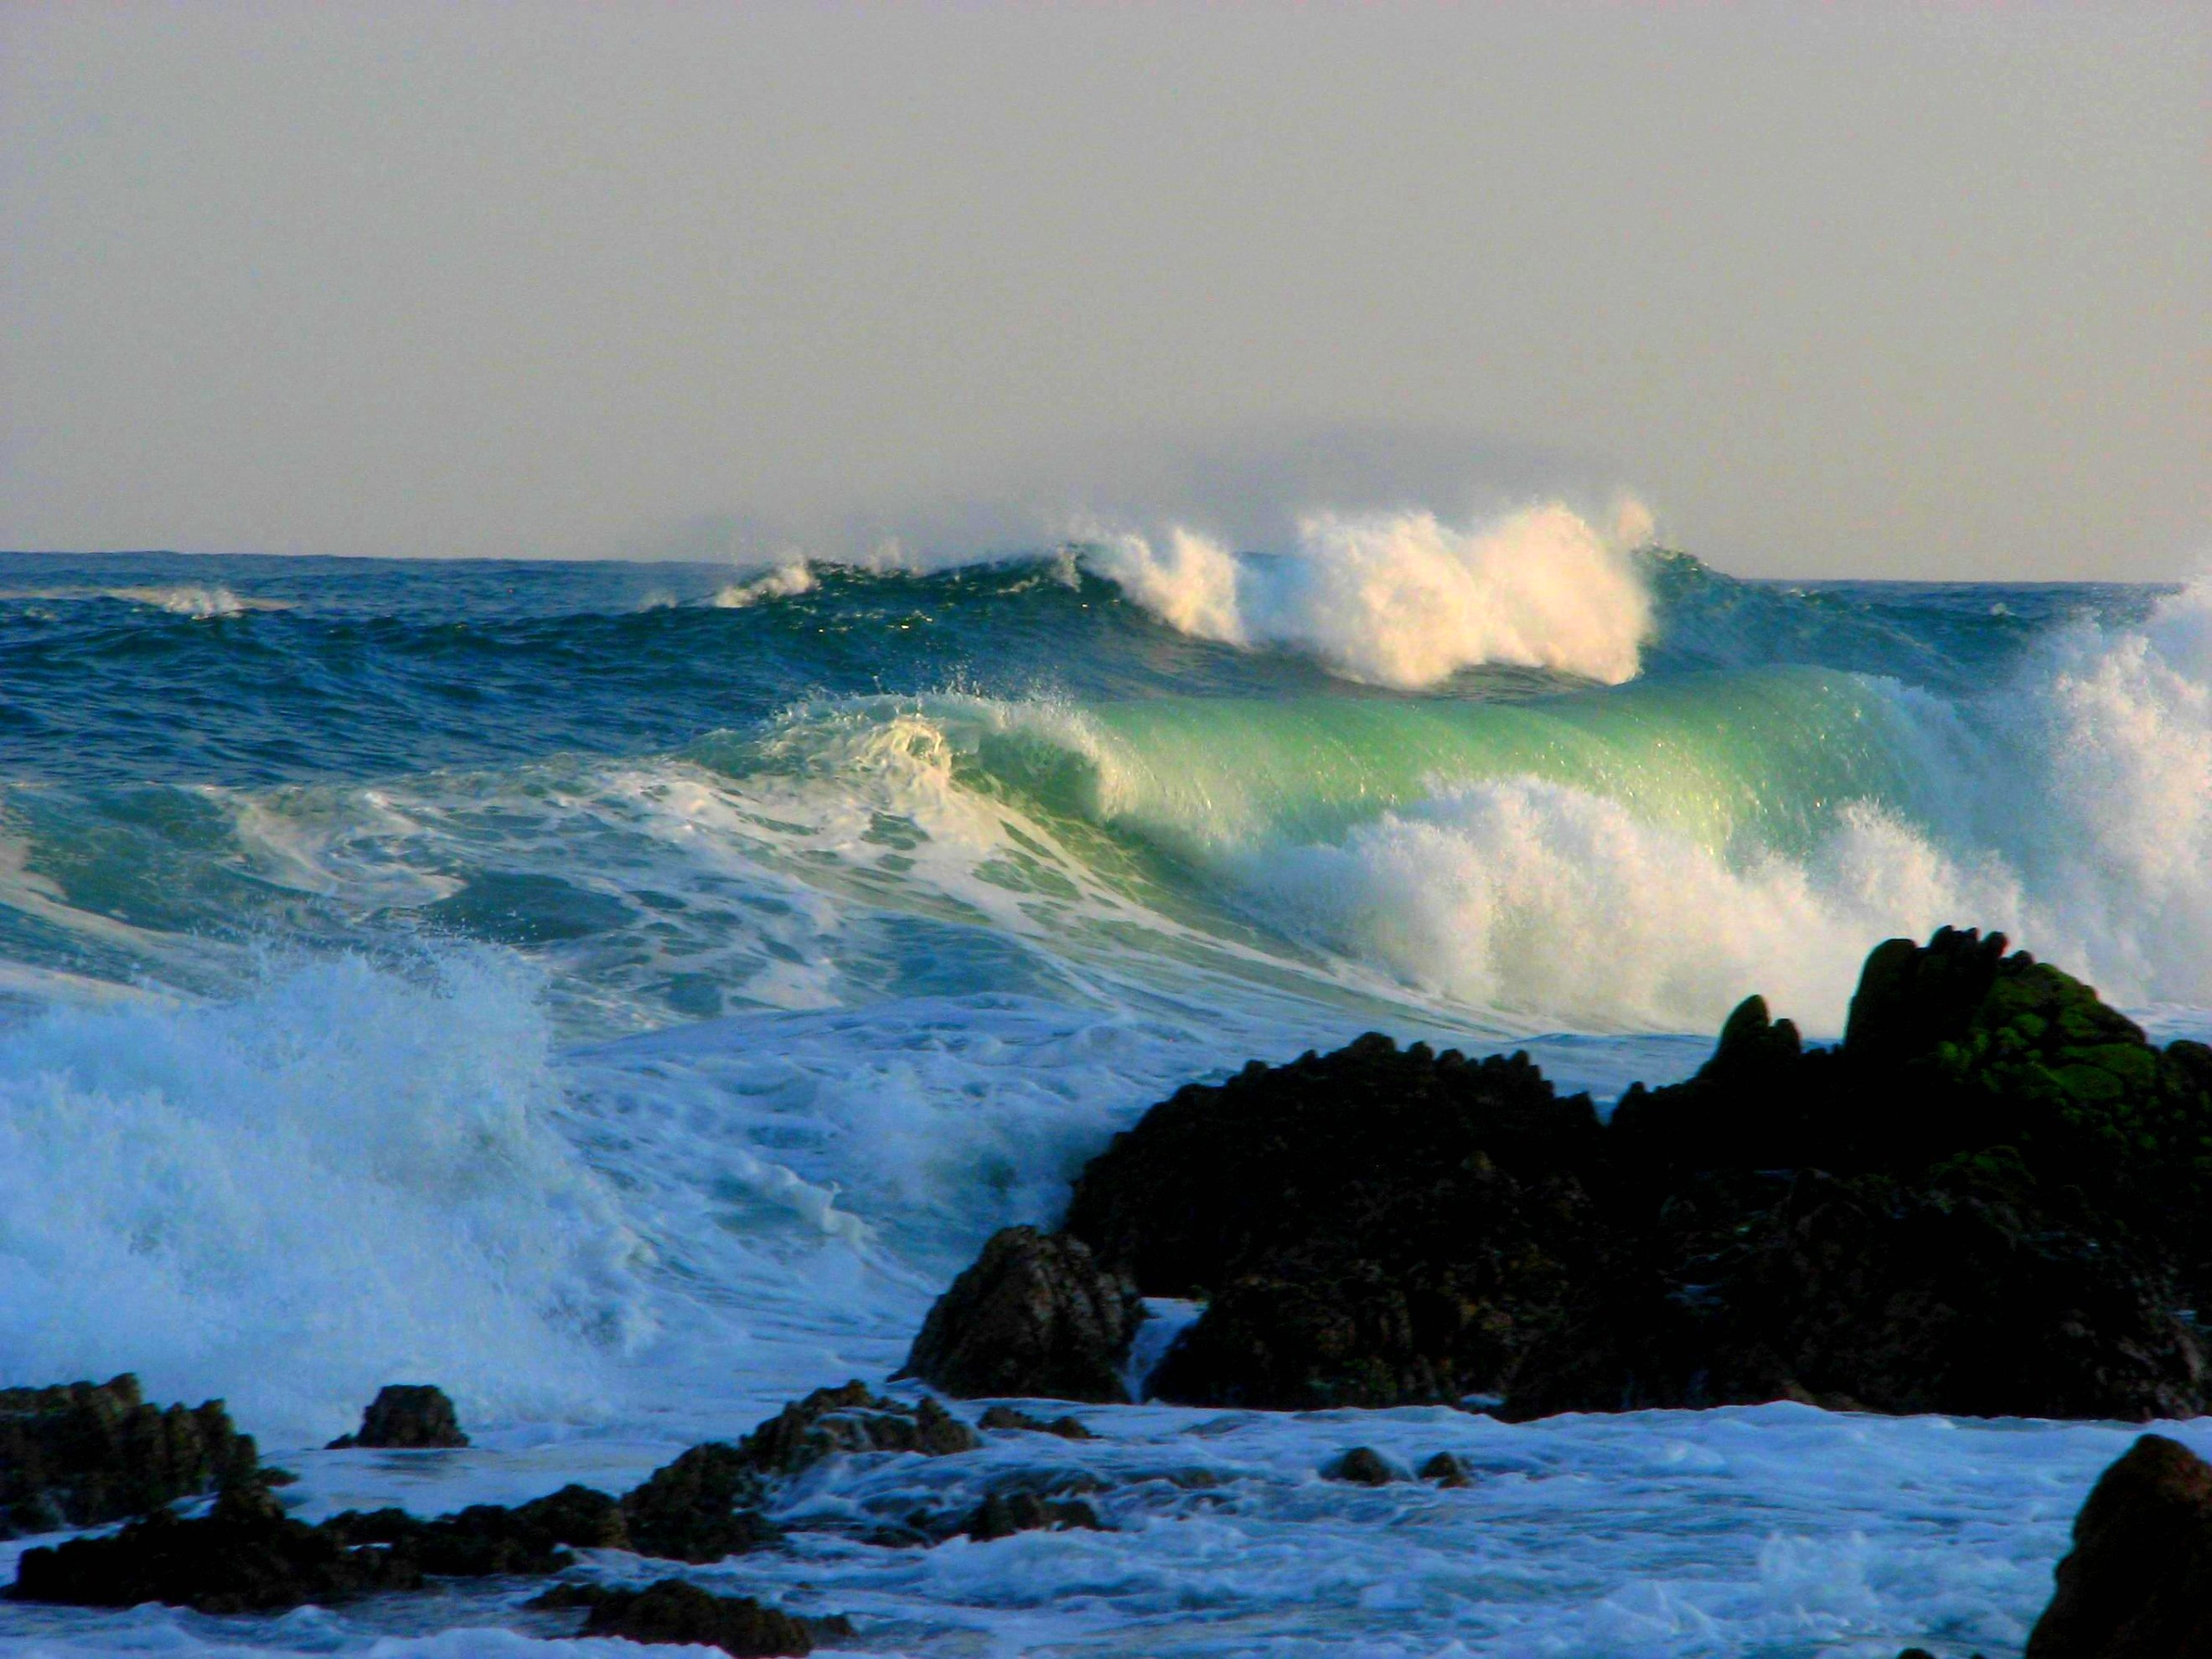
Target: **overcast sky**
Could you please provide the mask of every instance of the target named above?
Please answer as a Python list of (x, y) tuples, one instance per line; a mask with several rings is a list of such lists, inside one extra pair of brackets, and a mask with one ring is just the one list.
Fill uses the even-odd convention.
[(1422, 500), (1449, 512), (1547, 492), (1642, 497), (1670, 543), (1749, 574), (2172, 576), (2212, 556), (2212, 9), (1420, 8), (38, 5), (0, 4), (0, 546), (470, 555), (714, 552), (765, 538), (1033, 540), (1070, 514), (1184, 516), (1260, 541), (1298, 507)]

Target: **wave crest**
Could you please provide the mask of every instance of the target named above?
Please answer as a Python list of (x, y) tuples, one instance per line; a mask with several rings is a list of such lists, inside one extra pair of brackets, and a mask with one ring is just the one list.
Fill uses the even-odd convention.
[(1240, 554), (1196, 532), (1176, 526), (1156, 544), (1135, 532), (1110, 534), (1086, 550), (1085, 563), (1170, 626), (1198, 637), (1245, 647), (1271, 647), (1303, 651), (1348, 679), (1404, 690), (1430, 685), (1468, 667), (1494, 664), (1548, 669), (1612, 684), (1634, 678), (1651, 624), (1651, 597), (1627, 550), (1650, 532), (1650, 517), (1632, 505), (1604, 532), (1567, 507), (1555, 504), (1525, 510), (1486, 527), (1455, 528), (1428, 511), (1310, 514), (1299, 520), (1295, 550), (1283, 554)]

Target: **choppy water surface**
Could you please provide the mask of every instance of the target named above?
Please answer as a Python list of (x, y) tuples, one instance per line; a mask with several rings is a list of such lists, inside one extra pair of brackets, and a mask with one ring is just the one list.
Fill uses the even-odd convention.
[[(1245, 556), (1180, 534), (926, 571), (9, 555), (0, 574), (0, 1370), (24, 1382), (137, 1369), (156, 1398), (216, 1395), (306, 1477), (306, 1504), (522, 1498), (576, 1477), (619, 1487), (694, 1438), (736, 1433), (796, 1390), (894, 1369), (930, 1299), (995, 1225), (1053, 1218), (1082, 1159), (1180, 1081), (1379, 1028), (1473, 1047), (1530, 1046), (1553, 1076), (1600, 1094), (1692, 1069), (1727, 1007), (1754, 988), (1816, 1030), (1834, 1030), (1866, 948), (1946, 921), (2001, 927), (2172, 1032), (2203, 1028), (2212, 1000), (2212, 589), (1743, 583), (1546, 511), (1474, 532), (1408, 518), (1316, 522), (1297, 548)], [(937, 1654), (1892, 1654), (1903, 1644), (2016, 1654), (2082, 1491), (2129, 1436), (2116, 1426), (1887, 1421), (1778, 1407), (1504, 1425), (1443, 1410), (1288, 1417), (1134, 1408), (1088, 1413), (1103, 1439), (827, 1474), (799, 1502), (836, 1507), (921, 1487), (964, 1492), (1016, 1456), (1095, 1468), (1115, 1530), (899, 1553), (818, 1541), (703, 1576), (860, 1620), (863, 1650)], [(268, 1621), (0, 1609), (9, 1651), (525, 1652), (555, 1630), (494, 1589)], [(483, 1443), (456, 1455), (312, 1454), (386, 1380), (443, 1382)], [(1321, 1462), (1357, 1442), (1407, 1461), (1449, 1447), (1481, 1471), (1467, 1492), (1323, 1484)]]

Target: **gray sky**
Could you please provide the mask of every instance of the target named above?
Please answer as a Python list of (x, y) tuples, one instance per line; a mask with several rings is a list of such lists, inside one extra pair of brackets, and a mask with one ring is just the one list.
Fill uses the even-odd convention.
[(882, 7), (0, 5), (0, 546), (497, 555), (717, 551), (744, 538), (906, 532), (924, 540), (1021, 541), (1067, 510), (1184, 515), (1259, 540), (1298, 506), (1423, 499), (1449, 512), (1555, 489), (1592, 501), (1625, 488), (1652, 505), (1667, 540), (1745, 574), (2170, 576), (2212, 556), (2212, 8), (2126, 9)]

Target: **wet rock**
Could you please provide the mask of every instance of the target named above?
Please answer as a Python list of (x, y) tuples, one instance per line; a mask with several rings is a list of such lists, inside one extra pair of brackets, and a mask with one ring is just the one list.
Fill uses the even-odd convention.
[(1455, 1455), (1449, 1452), (1438, 1452), (1424, 1462), (1418, 1472), (1419, 1479), (1445, 1488), (1465, 1488), (1472, 1483), (1464, 1466)]
[(2057, 1565), (2055, 1595), (2031, 1634), (2026, 1659), (2212, 1659), (2212, 1468), (2172, 1438), (2146, 1434), (2103, 1473), (2075, 1519), (2072, 1551)]
[(1396, 1473), (1381, 1455), (1371, 1449), (1364, 1446), (1352, 1448), (1324, 1468), (1322, 1477), (1335, 1481), (1373, 1486), (1392, 1484), (1397, 1478)]
[(489, 1505), (471, 1506), (451, 1516), (424, 1520), (398, 1509), (344, 1512), (323, 1523), (321, 1529), (347, 1547), (383, 1544), (412, 1558), (422, 1572), (437, 1576), (541, 1575), (559, 1571), (574, 1563), (571, 1548), (629, 1548), (629, 1542), (622, 1510), (612, 1497), (573, 1484), (548, 1497), (510, 1508)]
[(1094, 1507), (1079, 1498), (1050, 1498), (1026, 1491), (1015, 1491), (988, 1495), (969, 1518), (963, 1530), (967, 1537), (977, 1542), (988, 1542), (1030, 1530), (1104, 1529)]
[(152, 1512), (178, 1499), (256, 1480), (258, 1461), (253, 1440), (234, 1429), (221, 1401), (162, 1407), (144, 1402), (137, 1377), (125, 1373), (104, 1384), (80, 1382), (52, 1387), (0, 1389), (0, 1538), (106, 1522)]
[(617, 1638), (644, 1644), (696, 1644), (717, 1647), (737, 1659), (769, 1659), (772, 1656), (804, 1656), (812, 1651), (817, 1638), (851, 1634), (849, 1624), (842, 1618), (813, 1621), (791, 1615), (748, 1597), (717, 1595), (685, 1581), (671, 1578), (636, 1590), (586, 1586), (559, 1586), (528, 1604), (538, 1608), (583, 1607), (588, 1610), (580, 1636)]
[(978, 1420), (978, 1427), (986, 1431), (1035, 1432), (1048, 1434), (1070, 1440), (1090, 1440), (1097, 1437), (1086, 1425), (1070, 1414), (1047, 1421), (1006, 1406), (995, 1406), (987, 1408)]
[(394, 1384), (384, 1386), (364, 1413), (362, 1425), (357, 1432), (331, 1441), (329, 1449), (353, 1448), (397, 1449), (454, 1449), (468, 1447), (470, 1441), (461, 1429), (453, 1404), (442, 1390), (432, 1385)]
[(285, 1517), (264, 1491), (243, 1487), (222, 1497), (210, 1516), (186, 1521), (163, 1509), (108, 1537), (81, 1539), (25, 1552), (9, 1595), (13, 1600), (120, 1608), (154, 1601), (215, 1613), (276, 1611), (311, 1602), (325, 1603), (369, 1592), (419, 1589), (422, 1568), (410, 1554), (375, 1546), (352, 1547), (331, 1532)]
[(981, 1443), (975, 1432), (931, 1399), (913, 1406), (875, 1395), (857, 1379), (840, 1387), (820, 1389), (790, 1405), (736, 1443), (710, 1443), (690, 1449), (623, 1498), (621, 1505), (632, 1547), (645, 1554), (702, 1564), (772, 1543), (781, 1535), (760, 1511), (777, 1485), (833, 1455), (902, 1451), (939, 1455), (974, 1449)]
[(543, 1574), (574, 1565), (573, 1547), (621, 1547), (625, 1543), (619, 1509), (608, 1496), (577, 1486), (513, 1509), (481, 1505), (449, 1516), (425, 1521), (397, 1510), (341, 1514), (316, 1527), (287, 1517), (264, 1487), (249, 1483), (228, 1489), (208, 1516), (187, 1520), (163, 1509), (110, 1536), (77, 1540), (25, 1553), (9, 1595), (15, 1600), (110, 1607), (159, 1601), (214, 1613), (276, 1611), (312, 1602), (327, 1603), (364, 1594), (419, 1589), (427, 1575)]
[(1101, 1267), (1081, 1240), (1018, 1226), (1000, 1230), (931, 1310), (900, 1374), (920, 1378), (957, 1397), (1012, 1395), (1121, 1403), (1128, 1399), (1120, 1371), (1144, 1310), (1129, 1281)]

